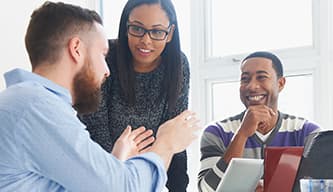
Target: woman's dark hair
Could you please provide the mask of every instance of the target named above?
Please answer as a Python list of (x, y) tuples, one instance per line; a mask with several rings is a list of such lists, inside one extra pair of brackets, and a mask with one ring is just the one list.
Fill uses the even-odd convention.
[(161, 63), (165, 64), (164, 78), (162, 81), (162, 87), (160, 97), (166, 96), (169, 108), (168, 108), (170, 112), (175, 106), (181, 83), (182, 78), (181, 77), (182, 73), (181, 72), (181, 55), (179, 35), (177, 19), (175, 10), (171, 0), (129, 0), (124, 8), (121, 16), (119, 29), (118, 33), (117, 52), (117, 59), (116, 63), (122, 94), (132, 106), (135, 102), (135, 73), (133, 63), (133, 57), (130, 50), (128, 46), (127, 25), (128, 19), (130, 14), (133, 9), (139, 6), (146, 4), (150, 5), (153, 4), (159, 4), (166, 13), (169, 19), (170, 25), (174, 25), (175, 27), (173, 35), (172, 40), (166, 44), (166, 46), (161, 55)]

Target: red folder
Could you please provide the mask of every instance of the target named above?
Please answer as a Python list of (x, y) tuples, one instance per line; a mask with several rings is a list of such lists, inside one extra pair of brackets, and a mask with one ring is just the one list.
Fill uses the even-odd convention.
[(291, 192), (292, 190), (295, 179), (300, 162), (303, 153), (304, 147), (265, 147), (264, 166), (264, 192)]

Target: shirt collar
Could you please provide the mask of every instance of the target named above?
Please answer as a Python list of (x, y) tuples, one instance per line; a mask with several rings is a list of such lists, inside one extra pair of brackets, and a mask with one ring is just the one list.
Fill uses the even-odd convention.
[(69, 91), (65, 88), (57, 84), (50, 80), (35, 73), (29, 72), (25, 70), (21, 69), (14, 69), (10, 71), (9, 71), (4, 74), (4, 77), (6, 82), (6, 86), (8, 87), (19, 83), (31, 81), (29, 82), (37, 82), (47, 89), (49, 91), (55, 94), (61, 98), (66, 102), (72, 105), (72, 98)]

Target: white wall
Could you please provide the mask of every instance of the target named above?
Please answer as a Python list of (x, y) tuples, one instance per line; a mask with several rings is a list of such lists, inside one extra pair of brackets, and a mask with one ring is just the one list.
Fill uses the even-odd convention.
[[(0, 37), (0, 90), (3, 90), (5, 87), (3, 76), (4, 73), (9, 70), (17, 67), (26, 69), (31, 70), (29, 59), (25, 49), (24, 39), (25, 33), (30, 17), (30, 16), (34, 9), (38, 8), (45, 1), (41, 0), (33, 0), (15, 1), (7, 0), (1, 2), (0, 21), (1, 24)], [(96, 1), (90, 0), (65, 0), (64, 2), (71, 3), (86, 7), (94, 7)]]
[(24, 42), (24, 37), (25, 31), (27, 26), (30, 13), (39, 3), (37, 0), (33, 1), (20, 1), (21, 4), (18, 8), (16, 1), (7, 1), (2, 5), (2, 9), (0, 12), (0, 22), (2, 25), (2, 29), (0, 33), (0, 60), (0, 71), (1, 75), (0, 84), (0, 89), (3, 89), (4, 87), (3, 73), (15, 67), (21, 67), (26, 69), (30, 69), (29, 66), (28, 57), (25, 51)]

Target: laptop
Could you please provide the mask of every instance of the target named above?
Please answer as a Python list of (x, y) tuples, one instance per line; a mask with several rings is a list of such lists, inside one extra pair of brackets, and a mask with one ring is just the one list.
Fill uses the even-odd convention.
[(304, 151), (300, 164), (296, 177), (293, 189), (294, 192), (300, 191), (300, 185), (299, 180), (304, 178), (321, 179), (333, 179), (333, 162), (332, 164), (333, 158), (333, 130), (327, 130), (321, 132), (310, 134), (309, 138), (305, 144)]
[(266, 147), (265, 150), (264, 167), (265, 171), (264, 176), (264, 192), (275, 192), (288, 191), (292, 191), (293, 186), (298, 168), (300, 163), (301, 157), (303, 153), (303, 147), (291, 147), (293, 146), (287, 147)]
[(232, 158), (219, 184), (216, 191), (219, 192), (245, 192), (254, 191), (259, 181), (263, 175), (264, 169), (263, 159), (238, 158)]

